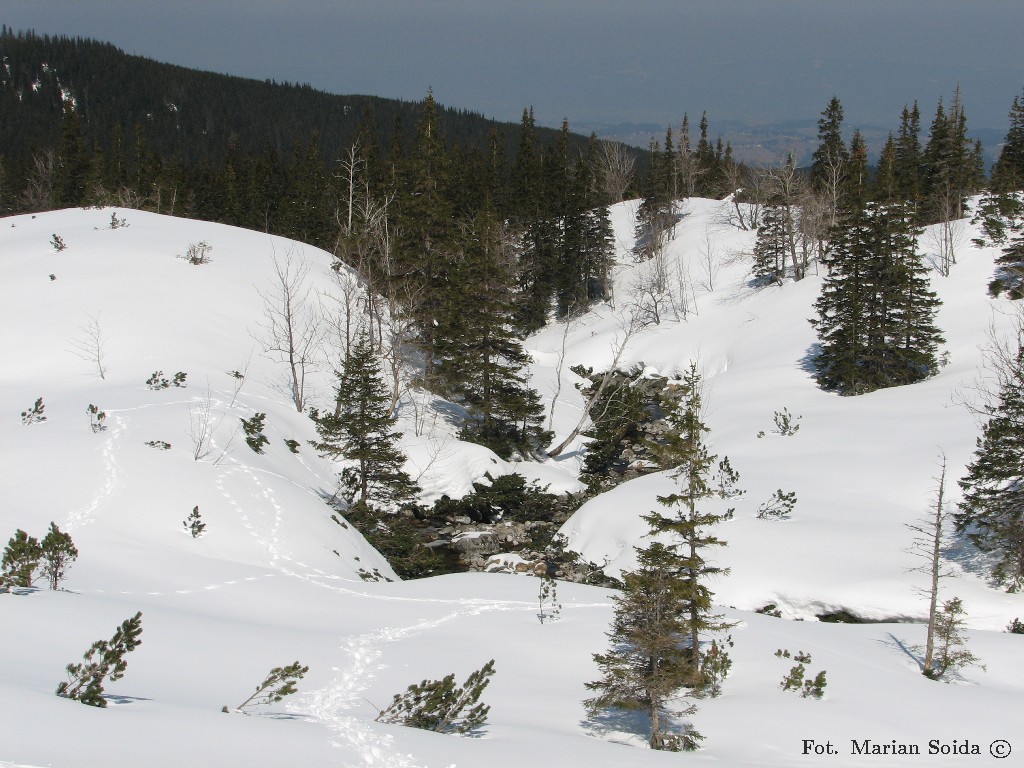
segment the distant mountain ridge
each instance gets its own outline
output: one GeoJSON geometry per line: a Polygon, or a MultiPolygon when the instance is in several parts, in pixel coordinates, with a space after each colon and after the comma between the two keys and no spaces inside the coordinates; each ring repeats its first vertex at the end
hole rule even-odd
{"type": "MultiPolygon", "coordinates": [[[[362,124],[370,115],[379,145],[386,148],[396,139],[406,146],[411,140],[422,113],[422,103],[364,95],[336,95],[319,91],[308,85],[257,80],[195,70],[126,53],[111,44],[83,38],[54,37],[14,31],[4,26],[0,34],[0,146],[7,162],[17,168],[27,163],[33,149],[55,145],[59,139],[64,102],[73,100],[82,119],[86,143],[107,152],[114,143],[117,129],[127,142],[138,124],[144,126],[148,147],[164,157],[176,156],[186,165],[221,162],[232,141],[243,151],[258,152],[268,148],[284,156],[317,132],[324,157],[337,159],[351,144],[362,124]]],[[[509,154],[515,150],[518,124],[498,122],[471,110],[439,107],[439,126],[450,144],[486,146],[491,129],[497,132],[509,154]]],[[[542,144],[554,143],[558,130],[538,127],[535,133],[542,144]]],[[[570,140],[575,150],[584,147],[588,138],[574,133],[570,140]]]]}

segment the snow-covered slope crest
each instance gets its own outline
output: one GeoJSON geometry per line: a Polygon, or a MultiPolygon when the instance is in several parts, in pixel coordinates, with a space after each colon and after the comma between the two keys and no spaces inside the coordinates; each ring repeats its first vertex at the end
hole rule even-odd
{"type": "MultiPolygon", "coordinates": [[[[1,452],[4,539],[18,528],[40,537],[51,520],[71,533],[82,555],[74,568],[77,589],[113,589],[126,572],[157,590],[198,590],[211,587],[211,572],[257,577],[290,572],[312,580],[357,579],[360,570],[393,575],[387,563],[353,529],[337,526],[324,502],[336,489],[335,471],[306,444],[316,433],[290,400],[285,366],[263,351],[268,338],[264,299],[280,291],[275,265],[309,270],[303,286],[311,303],[332,285],[329,254],[293,242],[234,228],[135,211],[78,209],[6,218],[0,231],[4,275],[0,346],[4,400],[1,452]],[[240,421],[265,412],[267,444],[259,454],[247,446],[240,421]],[[194,539],[182,523],[196,506],[207,529],[194,539]],[[207,243],[209,263],[194,265],[181,258],[195,244],[207,243]],[[41,397],[46,421],[23,425],[19,412],[29,410],[41,397]],[[99,431],[92,430],[87,408],[91,405],[106,414],[99,431]],[[172,383],[177,372],[187,374],[182,387],[172,383]],[[294,454],[285,440],[300,444],[294,454]],[[55,249],[54,235],[67,246],[55,249]]],[[[314,368],[308,386],[312,399],[328,391],[331,371],[314,368]]]]}

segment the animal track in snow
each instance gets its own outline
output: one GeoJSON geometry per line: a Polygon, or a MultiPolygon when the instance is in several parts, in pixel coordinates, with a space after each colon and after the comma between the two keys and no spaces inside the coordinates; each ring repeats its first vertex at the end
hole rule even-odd
{"type": "MultiPolygon", "coordinates": [[[[384,644],[404,639],[432,629],[454,619],[491,610],[522,610],[526,604],[512,601],[480,601],[463,603],[463,609],[451,612],[437,619],[420,621],[405,627],[386,627],[376,631],[345,638],[340,648],[341,657],[347,660],[348,666],[331,668],[335,678],[322,688],[298,695],[287,707],[290,712],[312,715],[325,724],[335,737],[331,745],[352,748],[359,754],[363,765],[386,768],[419,768],[423,765],[411,755],[398,753],[393,746],[393,735],[380,733],[381,726],[376,726],[364,716],[349,714],[357,708],[365,708],[366,703],[362,696],[375,677],[375,672],[387,666],[380,663],[384,644]]],[[[423,600],[419,602],[442,602],[423,600]]]]}
{"type": "Polygon", "coordinates": [[[118,484],[119,473],[119,463],[117,457],[118,443],[126,430],[126,423],[124,419],[109,411],[107,416],[111,418],[111,422],[104,431],[106,435],[102,449],[102,455],[104,467],[104,480],[102,488],[89,504],[69,513],[65,519],[65,530],[72,531],[95,521],[94,514],[103,502],[113,496],[118,484]]]}

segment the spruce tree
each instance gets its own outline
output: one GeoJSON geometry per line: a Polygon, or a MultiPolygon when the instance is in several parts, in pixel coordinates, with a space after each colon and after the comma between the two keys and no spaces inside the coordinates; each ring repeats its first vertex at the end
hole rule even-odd
{"type": "Polygon", "coordinates": [[[663,250],[668,241],[675,226],[674,197],[676,156],[673,147],[672,127],[667,130],[664,148],[655,141],[650,144],[651,160],[644,189],[644,195],[637,212],[635,230],[637,244],[636,251],[638,257],[644,259],[652,258],[663,250]]]}
{"type": "Polygon", "coordinates": [[[705,505],[710,500],[731,498],[741,493],[736,487],[738,477],[726,458],[717,463],[718,457],[710,453],[704,438],[709,429],[702,421],[702,379],[693,362],[682,381],[684,395],[666,419],[670,427],[662,443],[662,462],[676,465],[670,476],[678,481],[679,491],[658,498],[659,503],[671,510],[671,516],[655,510],[643,518],[651,525],[652,534],[669,534],[672,542],[665,547],[674,559],[674,570],[681,584],[680,603],[685,619],[691,685],[704,686],[700,636],[721,631],[731,626],[713,611],[711,591],[707,582],[714,576],[727,574],[729,570],[712,565],[706,558],[707,548],[726,546],[712,531],[716,525],[731,517],[732,510],[723,513],[709,510],[705,505]]]}
{"type": "Polygon", "coordinates": [[[606,634],[611,644],[610,651],[592,656],[601,672],[600,679],[585,684],[596,695],[583,703],[592,717],[608,709],[645,712],[650,721],[649,745],[652,749],[678,751],[686,744],[695,746],[700,735],[692,731],[680,735],[669,730],[671,716],[686,717],[697,710],[691,703],[675,711],[670,704],[680,689],[692,682],[692,667],[686,643],[689,635],[686,583],[679,578],[677,555],[659,541],[652,541],[645,549],[638,548],[638,568],[623,574],[623,590],[613,598],[615,609],[611,626],[606,634]]]}
{"type": "Polygon", "coordinates": [[[868,200],[870,191],[869,186],[870,181],[868,151],[865,140],[859,130],[855,130],[851,138],[849,150],[849,159],[845,175],[843,195],[847,206],[859,206],[865,204],[868,200]]]}
{"type": "Polygon", "coordinates": [[[996,260],[998,267],[997,277],[989,285],[989,294],[996,296],[1005,291],[1010,299],[1018,300],[1024,297],[1024,231],[1022,231],[1005,245],[1001,254],[996,260]]]}
{"type": "Polygon", "coordinates": [[[811,173],[811,181],[814,187],[825,195],[833,212],[838,207],[847,171],[850,155],[842,136],[842,125],[844,117],[843,107],[838,97],[833,96],[818,121],[818,146],[812,156],[811,173]]]}
{"type": "Polygon", "coordinates": [[[706,112],[704,112],[699,123],[699,138],[695,153],[697,169],[697,175],[696,194],[703,197],[715,197],[722,193],[722,175],[721,158],[717,156],[708,135],[709,125],[706,112]]]}
{"type": "Polygon", "coordinates": [[[595,398],[589,407],[591,426],[582,434],[590,439],[587,446],[581,478],[592,492],[603,490],[615,482],[619,482],[632,462],[627,456],[635,446],[643,442],[645,431],[644,426],[652,420],[652,413],[657,410],[657,403],[652,403],[642,387],[635,385],[642,380],[643,368],[636,366],[627,371],[614,370],[596,374],[590,369],[575,365],[571,370],[591,383],[579,388],[585,399],[595,398]]]}
{"type": "Polygon", "coordinates": [[[753,253],[754,259],[752,271],[755,282],[761,285],[769,285],[773,283],[781,285],[784,277],[786,260],[789,253],[789,246],[786,211],[776,199],[772,199],[763,208],[753,253]]]}
{"type": "Polygon", "coordinates": [[[466,407],[468,418],[461,431],[465,438],[484,444],[506,457],[517,451],[528,455],[538,449],[545,438],[541,429],[542,409],[539,396],[528,384],[523,369],[530,360],[513,328],[515,252],[505,227],[492,213],[485,211],[478,215],[464,230],[459,260],[455,263],[451,279],[462,287],[467,300],[446,314],[440,326],[437,367],[437,377],[440,391],[466,407]]]}
{"type": "Polygon", "coordinates": [[[371,340],[364,331],[353,346],[338,377],[336,397],[340,407],[336,413],[315,413],[313,417],[321,440],[311,442],[321,455],[335,460],[344,459],[355,464],[351,471],[342,472],[342,480],[352,495],[352,503],[362,508],[392,508],[412,499],[419,490],[402,468],[405,458],[396,445],[402,434],[394,431],[395,418],[389,411],[391,399],[386,390],[371,340]]]}
{"type": "Polygon", "coordinates": [[[1024,190],[1024,93],[1019,97],[1015,97],[1009,114],[1010,126],[1003,143],[999,157],[992,169],[992,186],[996,192],[1008,192],[1024,190]]]}
{"type": "Polygon", "coordinates": [[[920,120],[920,111],[916,102],[911,110],[905,105],[902,110],[900,127],[895,144],[895,160],[894,174],[896,178],[897,193],[894,200],[881,200],[885,202],[902,201],[910,207],[916,218],[921,204],[923,183],[922,152],[920,140],[921,125],[920,120]]]}
{"type": "Polygon", "coordinates": [[[820,346],[816,360],[817,378],[822,387],[846,394],[858,394],[886,387],[913,383],[934,374],[938,370],[937,346],[943,339],[933,320],[940,302],[929,286],[926,267],[916,248],[916,229],[906,205],[871,205],[846,211],[832,233],[830,251],[825,263],[829,271],[815,306],[819,318],[811,321],[817,330],[820,346]]]}
{"type": "Polygon", "coordinates": [[[61,139],[58,147],[54,202],[57,207],[72,207],[84,205],[87,200],[87,185],[90,174],[90,163],[85,141],[80,117],[72,104],[65,104],[61,139]]]}
{"type": "Polygon", "coordinates": [[[978,168],[978,146],[968,138],[965,111],[957,88],[947,114],[940,98],[928,141],[923,153],[923,195],[925,207],[925,221],[930,222],[950,221],[963,217],[967,196],[979,190],[983,181],[983,169],[978,168]]]}
{"type": "Polygon", "coordinates": [[[548,173],[554,169],[550,158],[547,169],[538,145],[534,116],[532,108],[523,112],[519,145],[512,169],[513,209],[513,222],[521,234],[520,268],[517,277],[518,298],[516,310],[516,327],[523,332],[533,332],[546,324],[555,289],[556,267],[560,251],[560,229],[553,211],[552,196],[548,190],[554,180],[548,178],[548,173]]]}
{"type": "Polygon", "coordinates": [[[956,672],[966,666],[978,666],[984,669],[984,665],[976,655],[967,649],[965,610],[961,600],[956,596],[943,603],[942,609],[936,620],[936,648],[932,666],[922,672],[931,679],[939,680],[948,672],[956,672]]]}
{"type": "Polygon", "coordinates": [[[870,242],[870,224],[866,211],[860,208],[845,212],[840,222],[831,232],[827,259],[822,260],[828,271],[815,306],[819,318],[810,321],[817,331],[820,348],[815,360],[817,381],[826,389],[837,389],[845,393],[858,393],[871,390],[870,384],[864,384],[861,363],[866,347],[865,335],[869,270],[865,254],[870,242]]]}
{"type": "Polygon", "coordinates": [[[604,298],[613,254],[613,235],[607,209],[599,200],[591,169],[597,152],[596,139],[592,137],[589,162],[582,154],[577,157],[569,182],[562,222],[561,250],[556,279],[557,310],[560,317],[585,311],[591,301],[604,298]]]}
{"type": "Polygon", "coordinates": [[[897,174],[897,153],[895,139],[890,132],[879,156],[875,178],[872,185],[872,198],[880,203],[889,204],[896,202],[899,198],[899,182],[897,174]]]}
{"type": "Polygon", "coordinates": [[[1019,345],[1017,352],[1000,373],[1002,382],[997,403],[987,408],[989,417],[977,442],[974,459],[959,483],[964,495],[958,513],[954,516],[957,532],[966,535],[980,550],[993,556],[992,577],[1011,592],[1019,591],[1024,585],[1024,472],[1020,459],[1024,452],[1024,345],[1019,345]]]}
{"type": "Polygon", "coordinates": [[[420,345],[424,358],[424,383],[429,389],[434,386],[436,348],[438,342],[438,327],[450,305],[450,294],[461,287],[448,279],[454,249],[452,245],[457,233],[449,197],[446,193],[449,182],[450,165],[445,138],[440,131],[438,109],[432,93],[428,93],[423,105],[422,114],[408,158],[403,162],[397,199],[399,211],[398,220],[399,234],[395,256],[394,273],[402,285],[419,298],[410,309],[416,322],[420,345]]]}

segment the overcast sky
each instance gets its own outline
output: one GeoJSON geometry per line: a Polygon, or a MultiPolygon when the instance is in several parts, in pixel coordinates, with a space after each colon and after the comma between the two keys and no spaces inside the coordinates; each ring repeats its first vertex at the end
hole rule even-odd
{"type": "Polygon", "coordinates": [[[135,54],[192,67],[258,78],[305,83],[332,93],[359,93],[418,100],[432,87],[439,102],[505,120],[518,120],[524,106],[533,105],[539,123],[556,126],[566,116],[574,126],[621,122],[677,124],[685,110],[695,123],[703,109],[714,120],[740,120],[754,124],[816,119],[834,93],[845,107],[847,126],[896,126],[903,103],[920,100],[926,128],[939,96],[948,98],[959,81],[971,128],[1005,129],[1011,101],[1024,89],[1024,8],[1022,0],[421,0],[302,0],[298,2],[206,0],[0,0],[0,21],[15,29],[101,39],[135,54]]]}

